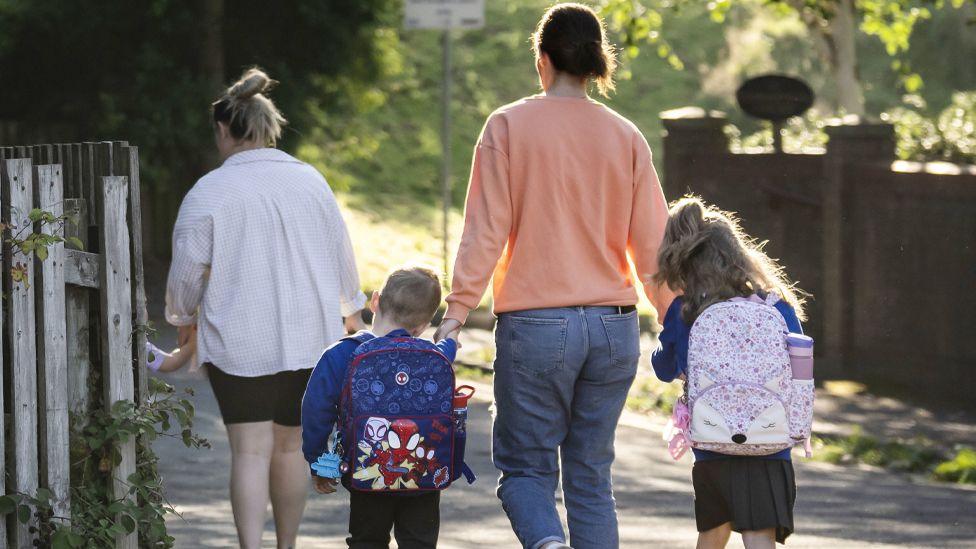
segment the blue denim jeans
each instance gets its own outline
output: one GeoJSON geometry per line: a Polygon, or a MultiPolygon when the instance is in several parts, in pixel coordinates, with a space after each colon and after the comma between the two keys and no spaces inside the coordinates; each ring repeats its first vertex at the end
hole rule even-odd
{"type": "Polygon", "coordinates": [[[614,549],[619,545],[615,504],[612,492],[611,467],[614,460],[615,430],[640,358],[638,317],[636,311],[622,314],[617,307],[571,307],[522,311],[500,314],[496,330],[497,357],[494,366],[494,395],[496,408],[493,431],[493,461],[501,473],[496,492],[523,547],[534,549],[549,541],[566,541],[555,502],[555,493],[561,476],[571,544],[575,549],[614,549]]]}

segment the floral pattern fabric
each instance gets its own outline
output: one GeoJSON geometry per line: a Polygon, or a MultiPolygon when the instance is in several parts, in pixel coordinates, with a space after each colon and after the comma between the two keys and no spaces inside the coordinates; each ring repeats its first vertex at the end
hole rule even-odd
{"type": "Polygon", "coordinates": [[[688,357],[688,399],[691,412],[690,438],[692,447],[732,455],[767,455],[790,447],[808,436],[812,419],[813,390],[812,381],[806,384],[793,380],[785,338],[788,329],[782,316],[772,305],[779,299],[773,293],[765,301],[755,296],[749,299],[737,299],[716,304],[703,311],[690,330],[688,357]]]}

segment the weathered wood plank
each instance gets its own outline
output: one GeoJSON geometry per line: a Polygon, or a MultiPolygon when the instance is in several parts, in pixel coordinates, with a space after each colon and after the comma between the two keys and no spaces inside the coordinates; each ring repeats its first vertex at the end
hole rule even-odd
{"type": "MultiPolygon", "coordinates": [[[[69,409],[83,419],[90,407],[90,399],[88,390],[91,365],[90,342],[91,333],[90,324],[90,291],[82,286],[81,273],[92,273],[91,287],[97,287],[99,278],[99,259],[97,255],[75,250],[67,249],[66,254],[65,272],[66,292],[66,335],[69,370],[69,409]]],[[[65,236],[78,238],[87,245],[88,235],[87,224],[88,214],[86,201],[82,199],[67,199],[65,203],[65,211],[70,213],[80,221],[65,224],[65,236]]]]}
{"type": "MultiPolygon", "coordinates": [[[[37,377],[35,339],[35,321],[33,275],[34,270],[33,257],[11,249],[8,264],[24,271],[24,281],[11,281],[8,309],[8,324],[10,331],[12,398],[14,464],[13,487],[15,491],[34,495],[38,489],[37,438],[37,377]]],[[[32,230],[32,224],[28,218],[32,205],[32,165],[29,159],[5,161],[4,188],[9,199],[6,215],[11,234],[22,238],[32,230]]],[[[32,548],[35,537],[29,531],[30,524],[17,523],[14,533],[14,548],[32,548]]]]}
{"type": "MultiPolygon", "coordinates": [[[[128,181],[126,177],[112,176],[100,178],[100,210],[101,220],[99,234],[103,261],[101,267],[101,302],[103,373],[106,406],[110,408],[116,401],[134,401],[132,354],[131,256],[128,229],[126,218],[128,195],[128,181]]],[[[128,497],[128,477],[135,472],[135,442],[131,439],[120,447],[122,459],[113,471],[113,496],[119,499],[128,497]]],[[[134,533],[116,538],[116,546],[120,548],[136,548],[138,536],[134,533]]]]}
{"type": "MultiPolygon", "coordinates": [[[[79,198],[87,200],[86,189],[84,185],[84,180],[83,151],[81,143],[74,143],[70,145],[70,155],[72,167],[72,198],[79,198]]],[[[86,219],[85,225],[90,224],[86,219]]],[[[90,210],[88,215],[91,216],[90,210]]]]}
{"type": "Polygon", "coordinates": [[[116,170],[117,164],[113,159],[114,153],[112,142],[108,141],[94,143],[94,147],[96,178],[101,177],[117,175],[123,175],[116,170]]]}
{"type": "Polygon", "coordinates": [[[136,365],[136,374],[139,402],[145,402],[148,398],[148,381],[146,344],[148,321],[143,262],[140,169],[138,147],[128,146],[123,142],[115,142],[113,147],[119,173],[129,178],[129,219],[132,267],[132,300],[134,311],[135,332],[133,336],[134,354],[136,365]]]}
{"type": "MultiPolygon", "coordinates": [[[[7,445],[5,433],[7,430],[4,398],[5,388],[4,375],[0,375],[0,471],[6,478],[6,465],[7,445]]],[[[7,521],[0,518],[0,546],[5,548],[8,542],[8,538],[6,526],[7,521]]],[[[0,159],[0,183],[5,179],[5,161],[1,158],[0,159]]],[[[7,494],[7,489],[6,482],[0,482],[0,494],[7,494]]],[[[4,353],[3,345],[0,345],[0,364],[4,363],[3,353],[4,353]]],[[[3,335],[3,315],[0,313],[0,335],[3,335]]],[[[3,211],[3,204],[0,202],[0,211],[3,211]]],[[[0,147],[0,156],[2,157],[3,151],[0,147]]]]}
{"type": "Polygon", "coordinates": [[[80,171],[79,184],[79,196],[87,201],[89,208],[89,220],[88,225],[93,226],[98,224],[96,193],[95,161],[94,156],[94,143],[86,142],[78,145],[80,171]]]}
{"type": "MultiPolygon", "coordinates": [[[[69,460],[68,391],[66,332],[66,317],[64,263],[65,253],[64,243],[57,243],[48,247],[46,260],[36,259],[35,268],[39,276],[36,309],[41,335],[37,340],[39,396],[40,454],[41,483],[52,492],[52,509],[57,517],[70,517],[69,460]]],[[[60,164],[35,166],[35,190],[37,207],[59,218],[63,212],[62,170],[60,164]]],[[[40,230],[46,234],[62,234],[59,226],[43,225],[40,230]]],[[[50,151],[41,150],[36,153],[42,157],[50,151]]]]}
{"type": "Polygon", "coordinates": [[[65,253],[64,273],[65,283],[70,285],[79,286],[85,288],[98,289],[100,286],[100,259],[98,254],[76,250],[68,249],[65,253]]]}

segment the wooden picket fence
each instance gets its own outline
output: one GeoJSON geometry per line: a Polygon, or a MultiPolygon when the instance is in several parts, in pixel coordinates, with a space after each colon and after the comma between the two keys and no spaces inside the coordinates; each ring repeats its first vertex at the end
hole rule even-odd
{"type": "MultiPolygon", "coordinates": [[[[146,398],[145,347],[146,308],[142,259],[139,167],[138,149],[123,142],[95,142],[0,148],[0,210],[9,230],[5,237],[3,265],[4,314],[0,323],[4,340],[2,390],[3,428],[0,432],[0,467],[5,473],[4,493],[35,494],[40,486],[51,490],[54,516],[70,517],[69,412],[82,416],[94,406],[111,407],[116,401],[146,398]],[[85,247],[78,251],[61,243],[49,247],[46,259],[25,255],[5,240],[31,223],[28,214],[35,208],[70,217],[64,225],[65,236],[78,238],[85,247]],[[93,399],[89,391],[89,373],[100,369],[103,388],[93,399]],[[16,266],[24,280],[14,280],[10,270],[16,266]]],[[[127,477],[136,471],[135,442],[131,440],[121,448],[122,459],[113,472],[113,494],[119,499],[127,497],[127,477]]],[[[29,548],[35,539],[28,526],[10,518],[0,522],[0,546],[29,548]]],[[[117,538],[116,547],[136,548],[136,532],[117,538]]]]}

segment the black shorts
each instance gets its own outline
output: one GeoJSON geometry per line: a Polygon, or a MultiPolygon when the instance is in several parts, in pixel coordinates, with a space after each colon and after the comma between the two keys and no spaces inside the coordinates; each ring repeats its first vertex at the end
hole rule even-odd
{"type": "Polygon", "coordinates": [[[212,364],[206,363],[206,367],[210,384],[214,393],[225,425],[239,423],[270,421],[283,426],[301,426],[301,403],[312,369],[279,372],[274,374],[255,377],[245,377],[228,374],[212,364]]]}
{"type": "Polygon", "coordinates": [[[699,461],[694,464],[692,476],[695,494],[695,511],[698,532],[705,532],[730,521],[734,532],[754,531],[772,528],[776,529],[776,540],[782,544],[794,530],[793,511],[796,493],[794,472],[791,461],[745,457],[699,461]]]}

